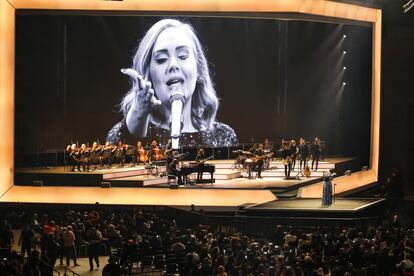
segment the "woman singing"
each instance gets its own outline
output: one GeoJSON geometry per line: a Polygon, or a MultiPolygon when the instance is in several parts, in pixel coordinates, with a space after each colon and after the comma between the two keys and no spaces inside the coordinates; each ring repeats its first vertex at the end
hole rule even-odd
{"type": "Polygon", "coordinates": [[[219,102],[209,72],[206,58],[201,44],[192,27],[187,23],[172,19],[163,19],[154,24],[148,31],[139,44],[133,60],[132,68],[120,70],[132,79],[132,86],[130,90],[124,97],[121,103],[121,110],[124,116],[123,120],[115,125],[108,133],[107,140],[114,143],[120,139],[127,133],[137,137],[149,137],[164,145],[170,137],[171,113],[170,95],[178,91],[183,94],[185,99],[182,108],[180,146],[202,145],[209,147],[225,147],[237,144],[237,137],[232,128],[225,124],[216,121],[216,114],[219,106],[219,102]]]}

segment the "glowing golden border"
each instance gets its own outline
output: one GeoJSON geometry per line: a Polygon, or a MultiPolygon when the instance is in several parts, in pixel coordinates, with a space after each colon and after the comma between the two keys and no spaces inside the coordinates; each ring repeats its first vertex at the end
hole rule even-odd
{"type": "Polygon", "coordinates": [[[15,17],[15,10],[13,6],[5,0],[0,0],[0,130],[1,134],[0,145],[0,196],[13,185],[13,179],[14,175],[13,171],[14,165],[14,49],[15,17]]]}
{"type": "Polygon", "coordinates": [[[14,152],[14,61],[15,9],[81,10],[145,11],[212,12],[280,12],[299,13],[367,22],[371,22],[373,26],[372,89],[371,155],[371,163],[370,170],[362,173],[367,175],[357,181],[356,186],[369,182],[376,182],[378,177],[379,143],[380,89],[381,47],[381,10],[377,9],[342,3],[320,0],[190,0],[135,0],[113,1],[91,0],[0,0],[0,130],[3,134],[0,143],[0,197],[13,184],[14,152]]]}

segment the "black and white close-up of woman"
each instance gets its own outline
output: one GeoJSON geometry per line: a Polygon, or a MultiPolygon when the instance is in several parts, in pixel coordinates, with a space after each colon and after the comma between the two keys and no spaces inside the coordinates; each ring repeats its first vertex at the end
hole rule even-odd
{"type": "Polygon", "coordinates": [[[216,120],[216,116],[219,106],[219,102],[208,66],[204,50],[191,24],[174,19],[162,19],[154,24],[147,32],[140,42],[134,56],[131,68],[124,68],[120,70],[131,79],[132,87],[123,98],[119,106],[124,118],[114,126],[108,133],[107,140],[115,144],[126,135],[131,135],[138,138],[147,137],[164,145],[171,136],[171,127],[172,113],[171,94],[178,91],[182,96],[182,109],[180,119],[180,146],[203,145],[207,147],[226,147],[236,145],[238,140],[234,130],[229,126],[216,120]]]}

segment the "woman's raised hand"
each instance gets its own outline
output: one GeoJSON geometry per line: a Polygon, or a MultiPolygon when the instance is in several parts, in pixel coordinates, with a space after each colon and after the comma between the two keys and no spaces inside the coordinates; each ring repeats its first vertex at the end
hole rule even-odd
{"type": "Polygon", "coordinates": [[[135,95],[131,106],[128,111],[126,118],[126,124],[131,134],[141,137],[146,136],[148,125],[149,114],[153,111],[154,107],[161,105],[161,101],[156,98],[150,81],[147,81],[133,69],[129,68],[125,69],[121,69],[121,72],[131,77],[133,81],[133,87],[135,95]]]}
{"type": "Polygon", "coordinates": [[[150,112],[154,107],[161,104],[161,101],[156,98],[150,81],[147,81],[133,69],[129,68],[125,69],[121,69],[121,72],[131,77],[133,81],[134,85],[132,86],[136,88],[136,93],[135,98],[133,102],[133,108],[140,111],[144,113],[150,112]]]}

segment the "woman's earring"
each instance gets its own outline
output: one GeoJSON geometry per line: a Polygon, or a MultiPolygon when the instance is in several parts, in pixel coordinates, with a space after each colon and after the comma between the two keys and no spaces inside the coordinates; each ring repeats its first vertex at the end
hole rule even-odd
{"type": "Polygon", "coordinates": [[[196,81],[198,84],[201,84],[203,81],[202,77],[199,75],[198,74],[196,81]]]}

